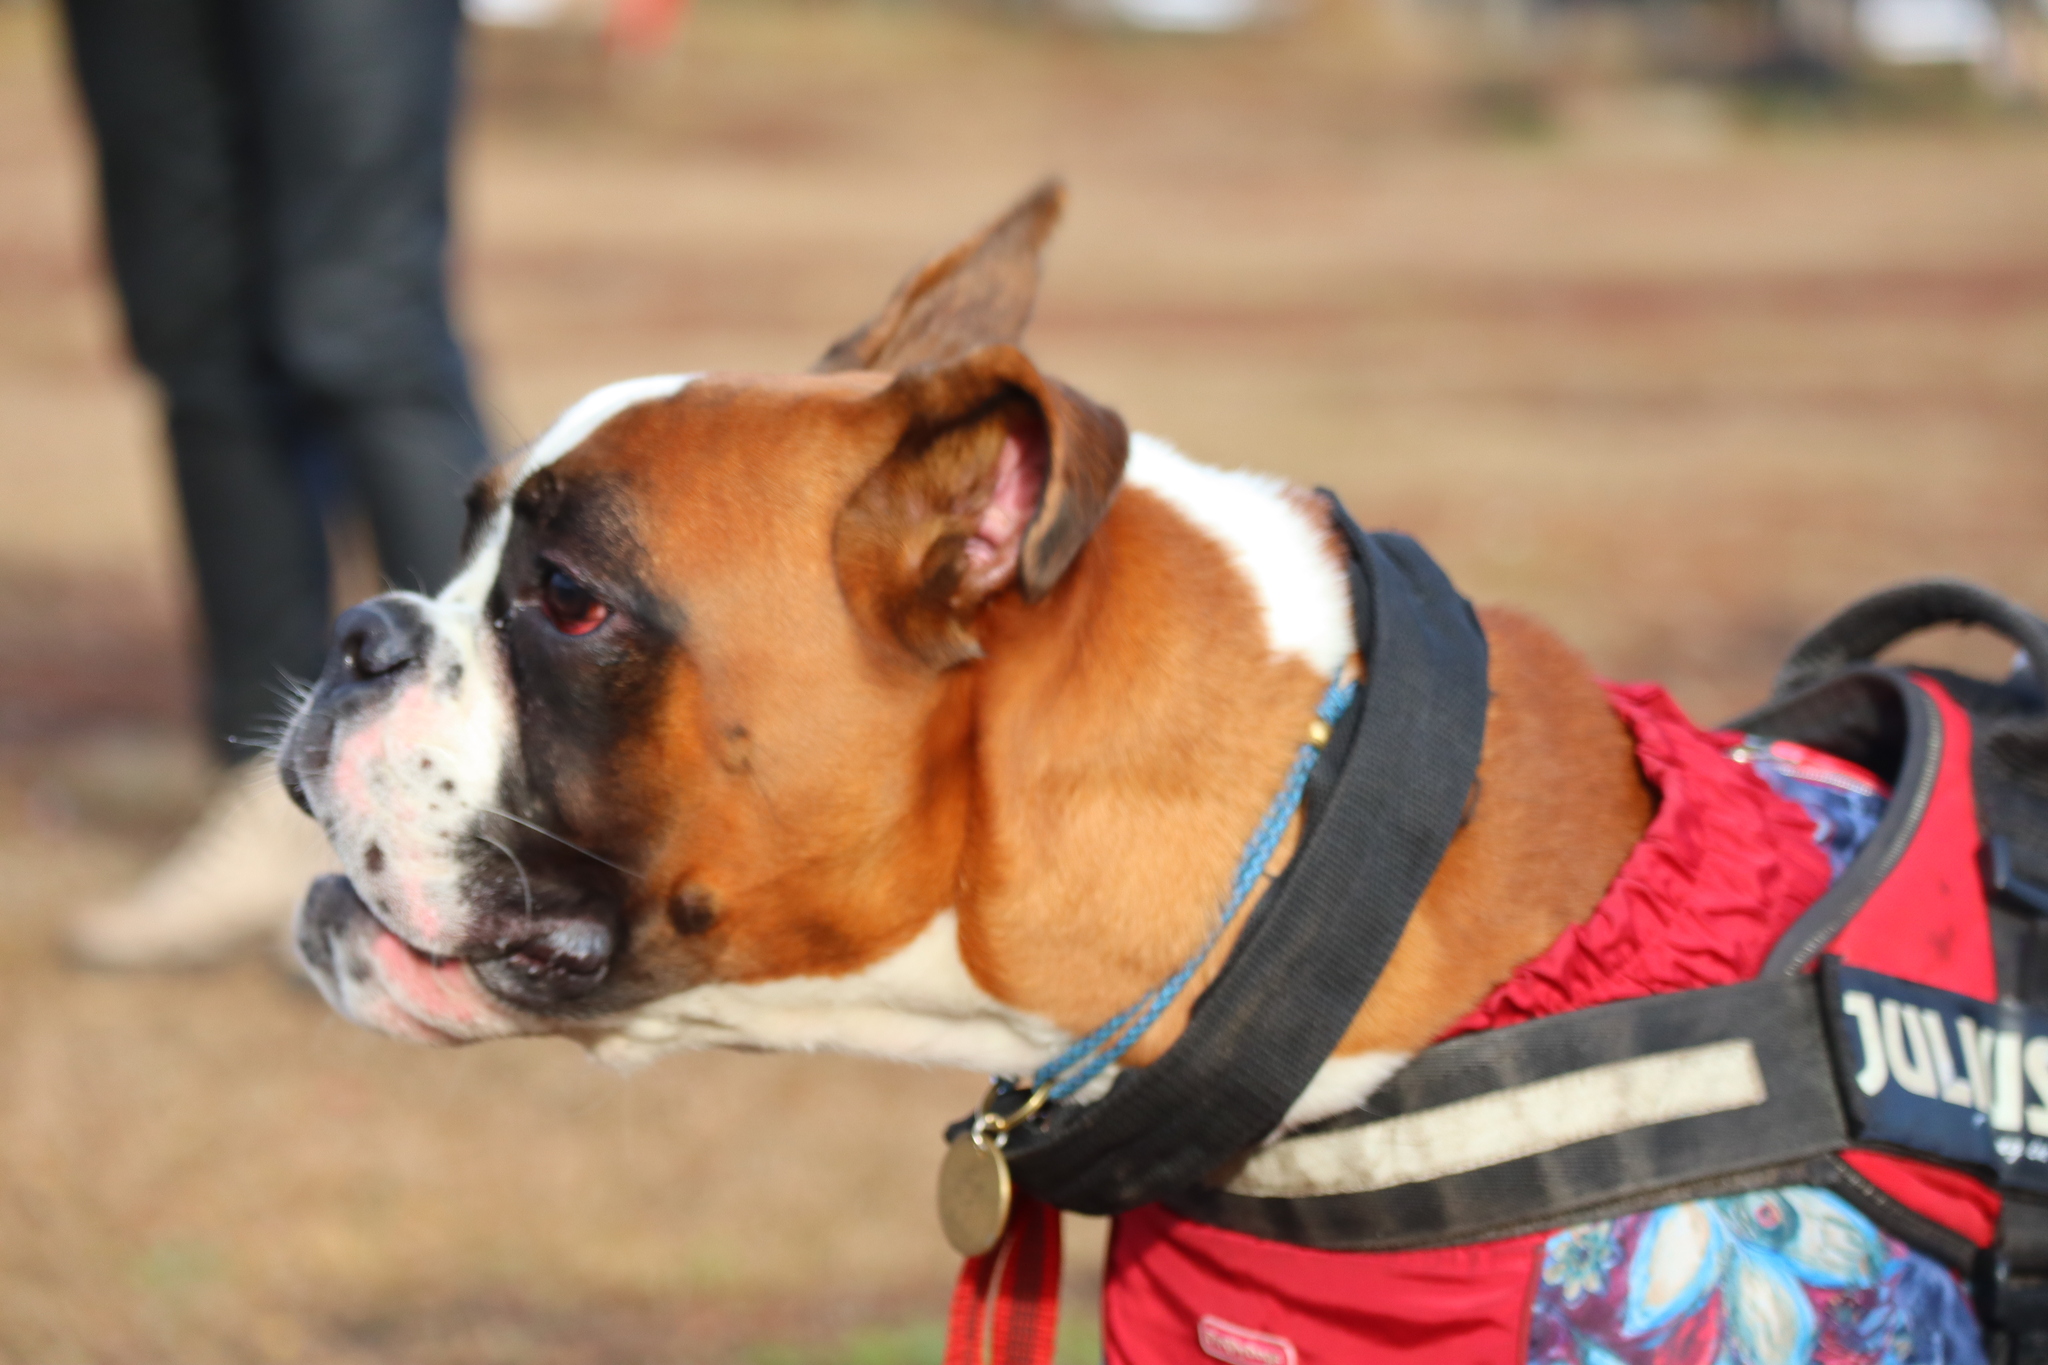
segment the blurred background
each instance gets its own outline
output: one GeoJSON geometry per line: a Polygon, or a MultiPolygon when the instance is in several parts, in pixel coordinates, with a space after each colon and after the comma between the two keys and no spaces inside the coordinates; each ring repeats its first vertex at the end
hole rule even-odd
{"type": "MultiPolygon", "coordinates": [[[[802,365],[878,304],[902,273],[1056,170],[1072,190],[1030,344],[1046,368],[1207,461],[1267,468],[1339,490],[1361,521],[1418,533],[1472,596],[1545,615],[1610,676],[1663,678],[1702,721],[1750,705],[1797,634],[1853,595],[1916,573],[1961,573],[2048,607],[2048,17],[2036,0],[700,0],[681,11],[496,0],[476,5],[458,179],[458,303],[496,446],[513,448],[590,386],[640,372],[802,365]]],[[[977,1079],[816,1058],[680,1057],[623,1080],[557,1042],[426,1053],[353,1030],[262,954],[203,974],[107,977],[64,966],[52,930],[81,898],[122,887],[170,843],[204,792],[190,600],[152,398],[128,363],[98,254],[88,152],[50,5],[0,0],[0,1362],[937,1362],[952,1263],[929,1210],[941,1125],[973,1101],[977,1079]]],[[[1087,1292],[1100,1232],[1074,1222],[1072,1360],[1088,1359],[1087,1292]]]]}

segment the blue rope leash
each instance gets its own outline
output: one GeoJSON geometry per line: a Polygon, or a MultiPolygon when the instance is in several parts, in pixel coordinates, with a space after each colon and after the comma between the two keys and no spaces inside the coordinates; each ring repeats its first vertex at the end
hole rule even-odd
{"type": "Polygon", "coordinates": [[[1317,710],[1316,737],[1302,744],[1280,788],[1246,846],[1218,922],[1202,946],[1177,971],[1148,994],[1070,1046],[1038,1070],[1026,1092],[1047,1088],[1046,1102],[1065,1100],[1103,1072],[1124,1049],[1125,1044],[1142,1036],[1187,984],[1234,918],[1268,864],[1298,808],[1308,778],[1327,738],[1328,729],[1352,702],[1358,684],[1340,678],[1332,683],[1317,710]]]}

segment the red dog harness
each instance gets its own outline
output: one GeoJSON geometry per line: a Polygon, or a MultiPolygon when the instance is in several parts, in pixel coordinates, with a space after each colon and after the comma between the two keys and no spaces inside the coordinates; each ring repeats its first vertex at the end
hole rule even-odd
{"type": "MultiPolygon", "coordinates": [[[[1109,1365],[1146,1365],[1207,1358],[1273,1365],[1320,1361],[1519,1363],[1527,1359],[1529,1306],[1547,1231],[1458,1246],[1377,1252],[1347,1252],[1292,1246],[1201,1223],[1155,1204],[1116,1219],[1104,1293],[1104,1346],[1109,1365]]],[[[1808,816],[1727,755],[1737,736],[1707,734],[1689,723],[1661,687],[1610,686],[1612,703],[1634,732],[1640,764],[1661,798],[1656,816],[1593,915],[1520,969],[1445,1037],[1629,999],[1729,984],[1755,977],[1783,933],[1829,887],[1829,869],[1808,816]]],[[[1996,998],[1988,924],[1977,866],[1978,837],[1966,742],[1950,743],[1918,836],[1832,949],[1850,963],[1986,999],[1996,998]]],[[[1889,1154],[1851,1150],[1842,1158],[1898,1202],[1988,1246],[1998,1223],[1999,1195],[1988,1185],[1953,1170],[1889,1154]]],[[[1968,736],[1968,718],[1936,685],[1927,685],[1953,738],[1968,736]]]]}
{"type": "MultiPolygon", "coordinates": [[[[1210,1359],[1273,1365],[1318,1361],[1521,1362],[1528,1359],[1530,1305],[1548,1229],[1448,1246],[1354,1252],[1293,1244],[1209,1223],[1154,1203],[1116,1218],[1102,1303],[1105,1353],[1110,1365],[1210,1359]]],[[[1644,997],[1723,987],[1758,977],[1775,946],[1829,888],[1830,869],[1809,816],[1729,755],[1742,736],[1709,734],[1692,725],[1660,687],[1609,686],[1610,700],[1634,733],[1639,764],[1660,796],[1656,815],[1593,914],[1520,969],[1444,1035],[1446,1039],[1644,997]]],[[[1915,678],[1941,724],[1940,758],[1909,843],[1827,949],[1842,965],[1988,1002],[1998,998],[1970,768],[1970,718],[1936,682],[1915,678]]],[[[1038,1362],[1050,1359],[1058,1267],[1057,1213],[1026,1199],[1003,1245],[967,1265],[956,1297],[950,1362],[1038,1362]]],[[[1839,1154],[1852,1179],[1868,1183],[1878,1217],[1890,1205],[1909,1236],[1923,1218],[1979,1248],[1993,1243],[2001,1202],[1994,1186],[1950,1167],[1888,1151],[1853,1147],[1839,1154]]]]}

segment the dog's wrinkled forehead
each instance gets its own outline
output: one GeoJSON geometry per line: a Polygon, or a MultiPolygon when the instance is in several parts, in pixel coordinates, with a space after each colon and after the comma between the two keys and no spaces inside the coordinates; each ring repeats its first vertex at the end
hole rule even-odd
{"type": "Polygon", "coordinates": [[[539,524],[551,534],[570,529],[561,518],[581,520],[584,537],[608,540],[617,551],[649,552],[651,578],[673,584],[686,559],[722,577],[775,561],[784,569],[797,545],[811,567],[822,567],[829,540],[831,519],[900,433],[907,415],[883,396],[893,376],[868,371],[796,375],[719,372],[645,377],[607,385],[574,404],[525,454],[479,482],[471,495],[465,567],[443,595],[451,606],[488,610],[506,552],[520,550],[520,527],[539,524]]]}
{"type": "Polygon", "coordinates": [[[465,566],[441,594],[446,601],[480,608],[490,593],[509,528],[511,496],[534,475],[550,467],[583,444],[604,425],[622,413],[641,404],[671,398],[683,391],[697,376],[692,373],[648,376],[611,383],[590,393],[568,408],[527,451],[481,479],[469,497],[469,521],[464,533],[465,566]]]}

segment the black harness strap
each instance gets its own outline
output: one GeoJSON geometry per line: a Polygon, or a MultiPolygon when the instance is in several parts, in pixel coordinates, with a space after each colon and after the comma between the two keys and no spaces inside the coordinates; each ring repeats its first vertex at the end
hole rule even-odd
{"type": "Polygon", "coordinates": [[[1188,1188],[1271,1133],[1338,1043],[1383,968],[1462,818],[1479,761],[1489,698],[1486,642],[1469,605],[1416,543],[1403,535],[1363,533],[1331,496],[1332,516],[1350,551],[1354,614],[1369,673],[1360,695],[1337,726],[1307,789],[1304,839],[1289,865],[1257,905],[1220,974],[1194,1005],[1186,1032],[1160,1059],[1120,1075],[1105,1096],[1091,1103],[1054,1106],[1010,1133],[1006,1154],[1019,1186],[1058,1207],[1090,1214],[1120,1213],[1188,1188]]]}
{"type": "Polygon", "coordinates": [[[1844,929],[1896,866],[1915,836],[1932,798],[1946,740],[1938,710],[1925,693],[1882,670],[1867,668],[1849,672],[1798,698],[1790,715],[1780,708],[1766,708],[1733,721],[1729,727],[1773,737],[1810,734],[1811,727],[1798,724],[1802,714],[1824,716],[1838,733],[1853,725],[1866,733],[1897,733],[1905,746],[1895,763],[1868,762],[1864,766],[1893,773],[1893,795],[1865,851],[1780,937],[1760,975],[1786,977],[1805,972],[1844,929]]]}

